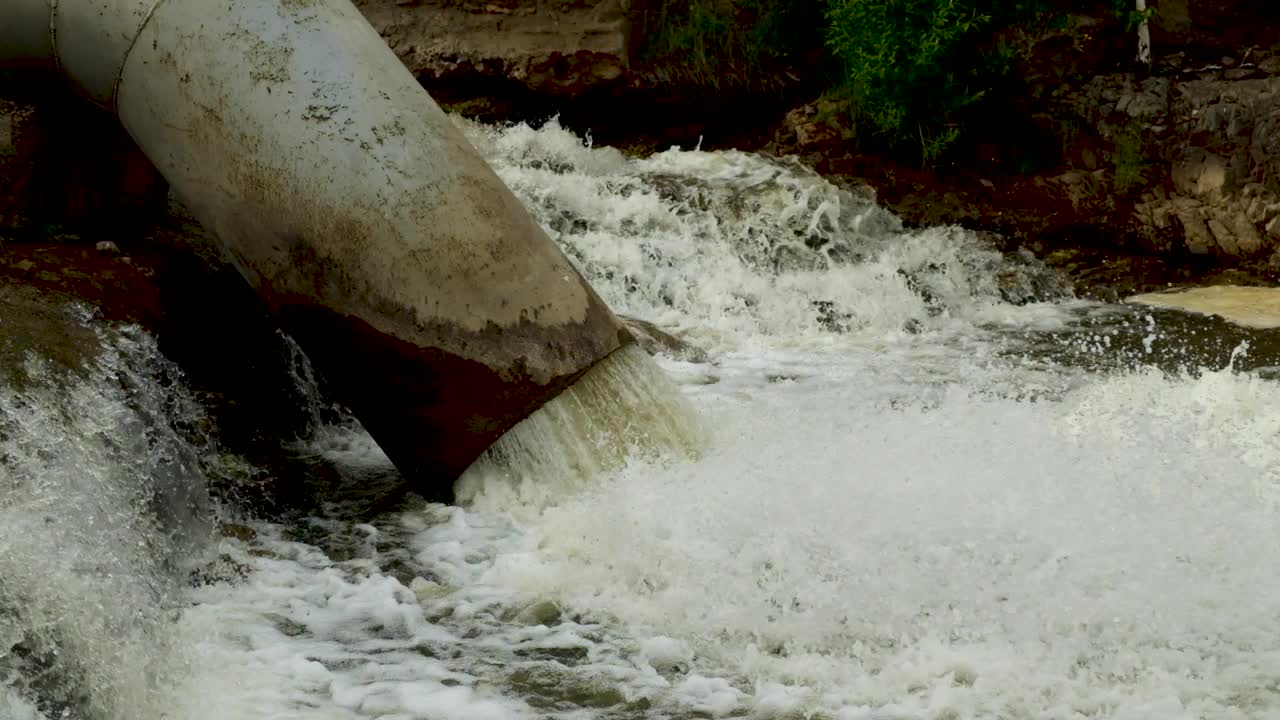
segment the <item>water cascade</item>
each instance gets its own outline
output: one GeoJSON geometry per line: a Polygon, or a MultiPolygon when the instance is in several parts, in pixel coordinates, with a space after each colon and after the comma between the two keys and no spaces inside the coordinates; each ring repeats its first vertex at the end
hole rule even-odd
{"type": "Polygon", "coordinates": [[[537,507],[572,493],[606,471],[619,469],[626,461],[647,456],[682,462],[697,456],[704,442],[704,432],[693,409],[666,376],[638,346],[630,345],[610,355],[558,396],[506,433],[473,464],[456,483],[455,494],[459,502],[497,508],[537,507]]]}
{"type": "Polygon", "coordinates": [[[424,494],[448,500],[453,481],[499,436],[575,381],[582,373],[633,338],[348,0],[231,0],[211,16],[205,0],[8,0],[0,10],[0,68],[55,67],[84,97],[112,111],[195,217],[216,236],[228,257],[282,326],[306,351],[408,481],[424,494]]]}
{"type": "MultiPolygon", "coordinates": [[[[0,718],[128,720],[434,718],[721,718],[871,720],[1054,718],[1261,720],[1280,712],[1273,648],[1280,642],[1279,523],[1280,344],[1274,330],[1245,328],[1168,309],[1077,301],[1034,259],[1002,253],[957,228],[905,229],[863,194],[833,185],[796,164],[739,153],[671,151],[640,159],[590,145],[560,128],[462,126],[490,163],[607,302],[706,350],[707,362],[661,356],[653,386],[616,382],[639,373],[631,350],[615,354],[493,447],[457,486],[467,505],[442,505],[417,496],[364,514],[325,509],[274,520],[243,518],[244,531],[212,538],[159,523],[157,488],[198,488],[225,463],[188,417],[186,395],[142,333],[123,332],[93,369],[48,392],[0,371],[0,718]],[[665,438],[635,431],[634,420],[676,414],[687,404],[702,420],[665,438]],[[697,453],[648,453],[649,443],[684,445],[701,437],[697,453]],[[629,409],[583,421],[575,407],[629,409]]],[[[344,478],[396,471],[371,438],[324,399],[311,437],[282,439],[344,478]]]]}
{"type": "MultiPolygon", "coordinates": [[[[102,333],[100,353],[71,370],[38,352],[18,353],[22,368],[0,387],[0,682],[0,718],[162,718],[174,700],[169,692],[187,673],[185,649],[171,628],[188,603],[186,574],[209,550],[212,515],[199,454],[215,452],[200,439],[200,408],[182,389],[176,369],[159,355],[151,338],[135,332],[102,333]]],[[[77,334],[96,332],[72,309],[59,322],[65,331],[77,334]]]]}

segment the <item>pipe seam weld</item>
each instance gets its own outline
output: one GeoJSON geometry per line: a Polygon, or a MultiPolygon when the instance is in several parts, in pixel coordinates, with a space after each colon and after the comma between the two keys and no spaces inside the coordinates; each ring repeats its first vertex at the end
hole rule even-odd
{"type": "MultiPolygon", "coordinates": [[[[110,101],[111,105],[110,110],[114,111],[118,104],[118,97],[123,78],[125,67],[138,41],[159,8],[167,0],[154,0],[137,29],[124,54],[121,59],[112,88],[110,101]]],[[[59,0],[51,0],[55,5],[59,0]]]]}
{"type": "Polygon", "coordinates": [[[50,47],[52,51],[52,58],[56,71],[61,74],[63,71],[60,56],[57,50],[57,24],[56,22],[59,0],[49,0],[49,26],[48,30],[50,39],[50,47]]]}

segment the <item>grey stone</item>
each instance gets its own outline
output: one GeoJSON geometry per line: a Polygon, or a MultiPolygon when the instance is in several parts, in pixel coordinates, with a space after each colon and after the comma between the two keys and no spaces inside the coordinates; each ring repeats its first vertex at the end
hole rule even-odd
{"type": "Polygon", "coordinates": [[[1188,210],[1178,209],[1176,214],[1183,228],[1183,233],[1186,247],[1192,254],[1208,254],[1215,244],[1214,238],[1200,213],[1195,210],[1188,210]]]}
{"type": "Polygon", "coordinates": [[[638,343],[651,355],[664,354],[686,362],[703,363],[708,361],[709,357],[706,351],[660,328],[653,323],[629,316],[618,316],[636,338],[638,343]]]}
{"type": "Polygon", "coordinates": [[[1243,215],[1237,213],[1233,215],[1234,220],[1232,228],[1238,250],[1243,255],[1252,255],[1262,249],[1264,243],[1261,235],[1258,231],[1256,225],[1243,215]]]}
{"type": "Polygon", "coordinates": [[[1270,114],[1259,114],[1259,122],[1253,127],[1249,150],[1250,160],[1253,166],[1251,175],[1264,183],[1274,186],[1280,185],[1280,99],[1273,104],[1270,114]]]}
{"type": "Polygon", "coordinates": [[[1207,225],[1215,240],[1217,245],[1221,248],[1229,255],[1239,255],[1239,249],[1235,238],[1232,232],[1217,218],[1208,220],[1207,225]]]}
{"type": "Polygon", "coordinates": [[[1164,115],[1169,107],[1170,81],[1165,78],[1149,78],[1143,82],[1139,91],[1122,99],[1125,108],[1116,107],[1132,118],[1141,118],[1150,121],[1164,115]]]}
{"type": "Polygon", "coordinates": [[[1265,226],[1265,230],[1269,237],[1276,239],[1280,239],[1280,215],[1272,218],[1265,226]]]}

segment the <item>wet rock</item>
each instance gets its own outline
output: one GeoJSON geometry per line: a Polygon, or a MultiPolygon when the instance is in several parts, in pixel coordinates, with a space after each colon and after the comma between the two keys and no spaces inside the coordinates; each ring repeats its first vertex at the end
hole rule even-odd
{"type": "Polygon", "coordinates": [[[566,672],[554,665],[541,664],[520,667],[512,671],[508,677],[508,687],[522,697],[533,707],[543,709],[571,710],[578,708],[603,709],[626,704],[626,698],[619,689],[606,685],[604,679],[578,676],[566,672]]]}
{"type": "MultiPolygon", "coordinates": [[[[210,238],[199,228],[175,217],[129,236],[132,262],[96,250],[93,243],[66,243],[36,234],[0,247],[0,380],[20,372],[25,351],[33,348],[62,367],[79,368],[97,346],[98,336],[119,324],[135,324],[155,335],[163,354],[182,368],[185,382],[203,402],[209,414],[210,430],[227,451],[247,457],[246,465],[283,466],[280,439],[297,437],[308,425],[310,414],[292,378],[292,359],[282,335],[235,269],[224,263],[210,238]],[[69,322],[63,308],[69,307],[79,314],[69,322]]],[[[280,476],[269,482],[257,475],[206,468],[216,493],[267,515],[295,502],[297,489],[305,484],[280,476]]]]}
{"type": "Polygon", "coordinates": [[[307,634],[307,627],[303,624],[278,614],[273,613],[267,615],[266,619],[270,620],[278,631],[287,637],[298,637],[307,634]]]}
{"type": "Polygon", "coordinates": [[[247,577],[252,570],[249,566],[237,561],[229,555],[224,553],[219,555],[216,559],[192,571],[190,575],[191,584],[195,586],[222,583],[236,583],[247,577]]]}
{"type": "Polygon", "coordinates": [[[529,625],[537,625],[552,626],[558,624],[562,616],[562,611],[557,603],[547,600],[543,600],[534,603],[521,610],[516,617],[516,621],[529,625]]]}
{"type": "Polygon", "coordinates": [[[108,241],[99,241],[95,246],[95,248],[98,252],[110,255],[119,255],[121,251],[119,247],[114,242],[108,241]]]}
{"type": "Polygon", "coordinates": [[[443,596],[449,592],[448,588],[444,587],[436,581],[421,577],[416,577],[410,581],[409,588],[412,591],[419,602],[427,602],[443,596]]]}
{"type": "Polygon", "coordinates": [[[775,152],[799,154],[803,156],[833,152],[847,153],[847,144],[855,137],[849,114],[838,101],[824,97],[789,111],[785,116],[773,139],[772,148],[775,152]]]}
{"type": "Polygon", "coordinates": [[[647,321],[627,316],[619,316],[623,323],[636,338],[638,343],[651,355],[664,354],[685,362],[698,363],[708,362],[709,357],[707,352],[670,333],[647,321]]]}
{"type": "Polygon", "coordinates": [[[577,665],[587,660],[590,653],[589,648],[581,646],[573,646],[571,647],[529,647],[516,650],[515,654],[519,657],[532,660],[551,660],[567,666],[577,665]]]}
{"type": "Polygon", "coordinates": [[[68,303],[67,297],[40,291],[32,287],[5,282],[0,277],[0,383],[21,387],[31,380],[28,362],[35,361],[60,372],[83,373],[91,361],[102,353],[104,336],[85,320],[85,316],[68,303]]]}
{"type": "Polygon", "coordinates": [[[248,526],[234,523],[224,523],[219,528],[220,534],[224,537],[231,538],[245,542],[249,542],[257,538],[257,531],[248,526]]]}
{"type": "Polygon", "coordinates": [[[1119,252],[1105,247],[1058,248],[1044,256],[1045,265],[1067,274],[1080,296],[1114,303],[1130,295],[1165,290],[1172,286],[1194,282],[1210,273],[1210,269],[1202,258],[1199,262],[1182,259],[1175,262],[1156,255],[1119,252]]]}

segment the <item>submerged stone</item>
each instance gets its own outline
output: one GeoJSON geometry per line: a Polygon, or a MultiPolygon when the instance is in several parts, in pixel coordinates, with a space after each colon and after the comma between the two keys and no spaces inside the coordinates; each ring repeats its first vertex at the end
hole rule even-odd
{"type": "Polygon", "coordinates": [[[637,318],[619,315],[619,318],[644,350],[651,355],[666,354],[678,360],[693,363],[705,363],[709,361],[709,355],[705,350],[663,329],[651,322],[637,318]]]}
{"type": "Polygon", "coordinates": [[[601,709],[615,707],[626,703],[627,698],[619,689],[588,678],[579,677],[566,673],[562,668],[552,664],[532,664],[515,669],[508,677],[508,687],[535,708],[569,710],[580,708],[601,709]]]}
{"type": "Polygon", "coordinates": [[[556,602],[549,600],[541,600],[526,607],[519,612],[516,617],[516,621],[529,625],[536,625],[551,626],[559,623],[562,615],[562,610],[556,602]]]}

